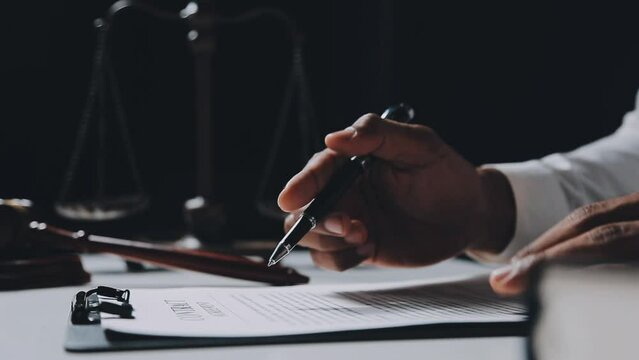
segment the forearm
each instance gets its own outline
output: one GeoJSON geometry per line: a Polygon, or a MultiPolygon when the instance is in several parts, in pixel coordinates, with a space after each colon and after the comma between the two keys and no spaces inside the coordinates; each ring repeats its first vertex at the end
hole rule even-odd
{"type": "MultiPolygon", "coordinates": [[[[624,124],[617,132],[612,135],[565,154],[554,154],[539,160],[533,160],[521,163],[490,165],[481,169],[484,173],[491,168],[493,172],[503,174],[502,179],[495,175],[488,192],[504,193],[504,181],[510,185],[513,207],[512,226],[503,223],[501,232],[493,232],[494,239],[489,239],[469,249],[469,255],[485,261],[507,261],[511,255],[541,234],[576,208],[586,204],[639,191],[639,121],[636,117],[636,113],[631,113],[626,116],[624,124]],[[506,228],[511,229],[510,238],[504,241],[504,236],[508,237],[506,228]]],[[[498,222],[502,219],[509,221],[508,213],[503,212],[504,196],[495,195],[494,217],[486,217],[498,222]]],[[[491,227],[500,228],[487,220],[491,227]]]]}

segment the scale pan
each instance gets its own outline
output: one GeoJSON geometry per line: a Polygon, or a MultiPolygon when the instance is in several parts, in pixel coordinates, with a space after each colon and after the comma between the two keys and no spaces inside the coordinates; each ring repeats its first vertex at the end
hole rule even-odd
{"type": "Polygon", "coordinates": [[[62,217],[72,220],[97,222],[104,221],[118,220],[138,213],[146,209],[149,203],[147,196],[143,195],[135,195],[131,196],[126,196],[94,200],[75,201],[59,202],[55,204],[55,212],[62,217]]]}

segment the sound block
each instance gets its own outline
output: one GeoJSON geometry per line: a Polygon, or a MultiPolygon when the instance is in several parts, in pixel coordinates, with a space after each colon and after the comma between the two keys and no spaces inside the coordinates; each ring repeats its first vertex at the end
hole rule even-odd
{"type": "Polygon", "coordinates": [[[90,281],[90,274],[85,271],[83,267],[79,255],[72,253],[51,253],[29,254],[27,253],[19,254],[14,254],[9,255],[3,254],[0,258],[0,291],[26,289],[43,288],[63,286],[79,285],[84,284],[90,281]]]}

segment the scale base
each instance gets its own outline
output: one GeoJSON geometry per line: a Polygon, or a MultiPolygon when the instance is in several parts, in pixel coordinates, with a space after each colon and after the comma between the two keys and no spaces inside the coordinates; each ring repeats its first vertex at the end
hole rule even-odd
{"type": "Polygon", "coordinates": [[[184,214],[188,237],[193,237],[204,244],[212,244],[228,242],[229,240],[224,234],[222,230],[227,221],[226,215],[223,206],[219,203],[211,204],[203,197],[200,196],[187,200],[184,205],[184,214]]]}

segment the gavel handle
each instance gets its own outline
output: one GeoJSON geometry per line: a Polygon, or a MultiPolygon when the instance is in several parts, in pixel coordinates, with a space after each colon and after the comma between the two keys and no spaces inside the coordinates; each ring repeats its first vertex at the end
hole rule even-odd
{"type": "Polygon", "coordinates": [[[87,234],[83,231],[74,232],[54,227],[43,223],[33,222],[28,226],[34,234],[34,240],[53,248],[83,252],[101,252],[115,254],[128,259],[153,263],[158,265],[184,269],[236,278],[268,283],[276,285],[290,285],[307,283],[309,278],[298,273],[294,269],[282,266],[274,267],[268,267],[266,262],[254,261],[245,257],[202,250],[195,250],[183,249],[175,247],[87,234]]]}

